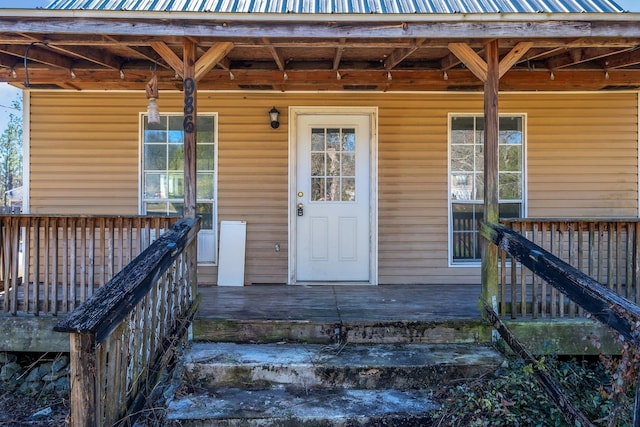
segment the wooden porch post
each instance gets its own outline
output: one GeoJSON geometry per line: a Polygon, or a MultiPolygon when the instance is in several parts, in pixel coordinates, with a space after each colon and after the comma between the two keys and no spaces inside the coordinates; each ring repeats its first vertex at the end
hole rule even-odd
{"type": "MultiPolygon", "coordinates": [[[[484,195],[484,218],[485,222],[497,223],[499,219],[498,157],[499,125],[499,111],[498,104],[500,75],[498,41],[494,40],[486,45],[487,78],[484,83],[484,105],[485,127],[484,156],[484,174],[485,178],[484,195]]],[[[481,299],[491,306],[493,297],[498,295],[498,248],[486,239],[482,239],[482,273],[481,277],[482,283],[482,292],[481,299]]]]}
{"type": "Polygon", "coordinates": [[[196,203],[197,197],[196,193],[197,165],[196,161],[197,133],[197,93],[196,70],[196,45],[191,40],[185,39],[184,44],[183,59],[184,115],[183,121],[184,141],[184,217],[189,218],[195,218],[196,214],[196,203]]]}

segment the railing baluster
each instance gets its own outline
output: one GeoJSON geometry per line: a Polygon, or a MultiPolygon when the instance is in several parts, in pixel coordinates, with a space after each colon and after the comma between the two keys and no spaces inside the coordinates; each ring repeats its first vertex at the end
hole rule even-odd
{"type": "Polygon", "coordinates": [[[69,269],[68,265],[69,261],[69,244],[68,223],[67,218],[61,218],[60,223],[62,230],[62,254],[61,258],[62,264],[62,273],[60,283],[62,287],[62,294],[61,309],[64,313],[69,311],[68,303],[69,293],[69,282],[68,277],[69,269]]]}
{"type": "Polygon", "coordinates": [[[37,294],[34,296],[31,292],[31,249],[31,229],[30,218],[23,217],[21,220],[21,234],[22,232],[24,237],[23,246],[23,276],[24,298],[24,311],[27,313],[31,313],[33,307],[37,307],[37,294]],[[35,298],[34,302],[30,301],[35,298]]]}
{"type": "MultiPolygon", "coordinates": [[[[576,232],[575,227],[575,222],[567,223],[568,254],[568,263],[572,265],[577,265],[576,252],[575,247],[575,238],[574,236],[576,232]]],[[[569,318],[575,318],[575,305],[573,301],[569,300],[569,307],[568,314],[569,318]]]]}
{"type": "Polygon", "coordinates": [[[633,282],[635,290],[635,303],[638,304],[640,303],[640,222],[636,222],[634,229],[634,278],[633,282]]]}
{"type": "Polygon", "coordinates": [[[69,287],[70,285],[69,294],[69,310],[72,311],[75,309],[76,303],[77,271],[78,260],[77,255],[77,218],[68,218],[71,239],[70,244],[70,270],[69,287]]]}

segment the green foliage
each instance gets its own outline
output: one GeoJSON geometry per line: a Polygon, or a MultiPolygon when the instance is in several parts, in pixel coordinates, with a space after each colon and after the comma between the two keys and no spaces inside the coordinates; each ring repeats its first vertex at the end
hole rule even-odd
{"type": "MultiPolygon", "coordinates": [[[[508,426],[571,427],[561,412],[539,384],[533,372],[535,366],[527,365],[519,360],[509,360],[508,367],[502,368],[491,377],[445,389],[435,397],[443,403],[437,417],[436,426],[467,426],[471,427],[490,426],[495,427],[508,426]]],[[[633,405],[632,393],[613,395],[604,391],[611,388],[614,366],[600,363],[595,360],[561,360],[552,356],[547,356],[540,359],[535,368],[547,371],[558,381],[573,403],[596,425],[624,427],[632,425],[631,411],[617,411],[621,404],[628,409],[627,405],[633,405]],[[610,416],[613,412],[618,414],[615,424],[611,424],[610,416]]]]}
{"type": "MultiPolygon", "coordinates": [[[[12,189],[22,186],[22,149],[23,135],[22,114],[10,113],[7,126],[0,136],[0,196],[2,199],[0,203],[5,206],[8,204],[8,198],[6,192],[12,189]]],[[[14,100],[11,104],[11,108],[19,113],[22,109],[22,98],[14,100]]]]}

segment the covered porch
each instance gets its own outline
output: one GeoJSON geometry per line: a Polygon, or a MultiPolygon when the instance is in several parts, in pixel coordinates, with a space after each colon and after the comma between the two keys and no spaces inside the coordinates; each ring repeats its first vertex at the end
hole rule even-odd
{"type": "MultiPolygon", "coordinates": [[[[453,223],[448,165],[447,112],[471,111],[484,121],[481,143],[485,161],[472,172],[484,171],[482,188],[471,202],[484,205],[485,220],[497,222],[499,214],[498,154],[502,95],[538,92],[624,93],[635,107],[640,78],[636,16],[610,7],[596,13],[507,13],[455,14],[429,10],[374,14],[369,11],[344,11],[325,16],[326,11],[254,14],[230,10],[206,14],[195,12],[140,11],[135,20],[118,10],[67,10],[63,7],[34,13],[10,9],[0,21],[4,42],[0,59],[2,79],[33,94],[32,127],[33,151],[48,157],[50,140],[55,140],[56,156],[74,155],[90,146],[79,137],[71,147],[66,134],[85,135],[87,127],[98,124],[96,157],[109,153],[114,138],[107,129],[129,116],[127,139],[141,131],[133,117],[145,121],[139,105],[123,106],[146,89],[141,106],[161,93],[173,110],[178,105],[184,154],[182,212],[187,217],[197,216],[197,113],[201,104],[225,109],[226,157],[217,177],[223,177],[209,224],[214,231],[220,219],[242,217],[255,227],[248,248],[254,282],[288,283],[292,275],[291,230],[297,219],[297,189],[288,186],[288,131],[297,125],[282,113],[280,124],[269,129],[264,105],[253,107],[252,95],[263,103],[271,95],[284,105],[344,106],[381,105],[370,125],[374,134],[380,130],[381,150],[370,155],[370,164],[381,164],[370,180],[368,217],[373,233],[369,258],[372,284],[381,276],[403,292],[405,278],[423,283],[424,317],[456,315],[460,307],[475,307],[479,297],[488,302],[495,296],[502,314],[517,318],[571,318],[582,315],[551,290],[500,259],[497,248],[486,245],[481,268],[455,265],[450,255],[453,223]],[[92,116],[78,129],[73,116],[67,128],[57,128],[63,106],[78,117],[92,116]],[[383,100],[393,93],[411,92],[413,115],[407,121],[402,99],[383,100]],[[106,105],[112,115],[106,122],[95,121],[97,105],[106,105]],[[464,93],[445,112],[438,111],[443,102],[464,93]],[[264,113],[264,123],[254,122],[258,112],[264,113]],[[308,92],[324,95],[322,100],[309,98],[308,92]],[[436,94],[438,98],[420,99],[422,94],[436,94]],[[115,91],[132,91],[119,98],[115,91]],[[464,285],[455,278],[465,275],[464,285]],[[433,138],[422,142],[423,133],[433,138]]],[[[53,232],[60,245],[46,253],[37,253],[46,234],[19,231],[14,218],[4,227],[11,245],[5,244],[4,287],[3,311],[17,320],[23,313],[35,320],[67,314],[90,294],[84,274],[93,265],[80,237],[64,223],[53,232]],[[22,262],[37,280],[21,280],[16,255],[23,233],[34,260],[46,259],[46,266],[22,262]]],[[[114,207],[113,200],[127,200],[113,209],[140,211],[147,195],[132,150],[146,149],[135,140],[115,166],[128,173],[126,197],[105,182],[110,168],[84,162],[71,172],[59,167],[62,160],[31,171],[29,212],[62,212],[75,204],[87,211],[114,207]],[[103,167],[86,189],[64,188],[48,182],[53,170],[77,180],[93,167],[103,167]]],[[[548,227],[540,222],[552,250],[578,262],[593,259],[593,249],[599,249],[597,272],[605,265],[607,285],[628,295],[636,295],[635,238],[630,233],[612,234],[609,227],[575,238],[574,246],[553,246],[564,233],[562,225],[548,227]],[[580,245],[586,236],[609,238],[605,246],[580,245]]],[[[580,212],[596,212],[601,218],[638,214],[637,185],[637,159],[624,163],[636,176],[625,175],[625,191],[618,193],[614,185],[616,172],[609,170],[593,205],[580,212]],[[624,194],[613,215],[603,197],[614,199],[624,194]]],[[[556,183],[545,181],[550,169],[562,164],[563,158],[548,160],[556,146],[550,131],[546,98],[538,104],[540,144],[536,200],[525,214],[538,215],[559,200],[548,196],[556,183]]],[[[291,304],[301,303],[301,316],[323,306],[329,289],[336,293],[343,288],[321,286],[308,306],[292,295],[291,304]]],[[[100,251],[105,269],[122,269],[124,258],[109,253],[115,245],[100,251]]],[[[473,220],[463,238],[476,255],[483,244],[473,220]]],[[[238,290],[215,289],[210,292],[238,292],[247,312],[262,308],[240,294],[255,292],[249,287],[238,290]]],[[[598,138],[637,144],[637,133],[613,134],[598,138]]],[[[525,112],[526,94],[519,101],[507,100],[512,110],[525,112]]],[[[578,180],[589,167],[595,148],[573,177],[578,180]]],[[[284,301],[276,301],[273,316],[292,310],[284,301]]],[[[351,298],[371,303],[383,314],[387,310],[355,293],[351,298]]],[[[578,108],[581,100],[568,99],[566,108],[578,108]]],[[[607,130],[618,124],[615,117],[606,122],[607,130]]],[[[302,291],[277,286],[279,293],[302,291]]],[[[635,229],[631,220],[620,227],[625,230],[635,229]]],[[[565,212],[576,203],[566,203],[558,211],[565,212]]],[[[479,309],[464,310],[479,319],[479,309]]],[[[619,121],[637,130],[627,117],[619,121]]],[[[582,220],[567,218],[557,224],[582,220]]],[[[389,311],[405,312],[403,306],[389,311]]],[[[214,276],[217,266],[208,266],[214,276]]]]}

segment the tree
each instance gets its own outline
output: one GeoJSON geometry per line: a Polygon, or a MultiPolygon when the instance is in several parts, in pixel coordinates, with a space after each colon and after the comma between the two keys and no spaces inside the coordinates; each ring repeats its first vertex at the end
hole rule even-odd
{"type": "Polygon", "coordinates": [[[2,198],[3,207],[8,205],[8,191],[22,186],[22,155],[23,133],[22,115],[20,114],[22,110],[22,101],[20,97],[11,103],[10,109],[18,113],[10,112],[7,126],[0,136],[0,194],[2,198]]]}

